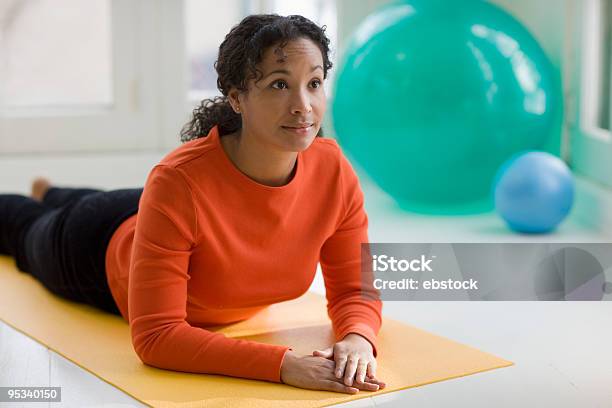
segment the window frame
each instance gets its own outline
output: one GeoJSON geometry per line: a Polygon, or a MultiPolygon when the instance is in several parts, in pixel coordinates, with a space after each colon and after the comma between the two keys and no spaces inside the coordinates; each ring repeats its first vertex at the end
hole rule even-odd
{"type": "Polygon", "coordinates": [[[0,155],[10,155],[28,153],[52,153],[145,150],[159,147],[158,119],[156,102],[159,90],[155,85],[159,73],[155,70],[158,32],[156,23],[159,19],[159,5],[151,7],[150,3],[159,3],[159,0],[111,0],[112,70],[113,101],[110,107],[83,106],[38,108],[4,108],[0,113],[0,155]]]}
{"type": "Polygon", "coordinates": [[[569,140],[569,161],[574,171],[602,184],[612,189],[612,131],[600,127],[598,115],[602,98],[601,92],[612,92],[612,90],[603,90],[603,53],[612,51],[603,49],[603,36],[602,13],[605,1],[612,3],[612,0],[585,0],[581,1],[569,1],[568,6],[568,19],[567,46],[564,58],[567,67],[566,102],[566,112],[569,140]]]}

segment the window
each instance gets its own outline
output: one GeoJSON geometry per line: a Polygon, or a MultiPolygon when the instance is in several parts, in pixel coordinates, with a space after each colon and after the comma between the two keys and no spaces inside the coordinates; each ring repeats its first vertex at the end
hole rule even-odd
{"type": "Polygon", "coordinates": [[[147,150],[159,147],[160,139],[158,106],[159,58],[157,46],[160,42],[159,6],[152,6],[153,2],[106,0],[3,0],[0,4],[0,154],[132,150],[147,150]]]}
{"type": "Polygon", "coordinates": [[[602,46],[603,71],[601,100],[599,116],[601,128],[612,131],[612,107],[611,103],[612,95],[612,0],[606,0],[602,5],[602,17],[603,15],[602,32],[603,37],[602,46]]]}
{"type": "Polygon", "coordinates": [[[611,35],[612,11],[612,0],[583,0],[568,2],[568,20],[567,51],[565,61],[566,71],[566,120],[568,124],[570,163],[574,172],[612,188],[612,154],[611,103],[612,87],[611,83],[612,69],[612,42],[611,35]]]}
{"type": "Polygon", "coordinates": [[[198,101],[220,93],[217,89],[217,74],[214,68],[214,63],[217,59],[219,46],[230,29],[239,22],[246,14],[247,1],[241,0],[224,0],[223,7],[219,7],[218,3],[213,1],[185,0],[185,21],[187,58],[189,82],[188,99],[192,101],[198,101]]]}
{"type": "Polygon", "coordinates": [[[583,38],[582,45],[583,50],[582,67],[582,92],[581,121],[582,127],[587,136],[606,141],[612,140],[610,121],[611,112],[610,105],[610,99],[612,91],[610,75],[612,75],[611,59],[612,49],[611,31],[612,19],[612,0],[585,0],[583,4],[583,20],[581,25],[583,38]]]}
{"type": "MultiPolygon", "coordinates": [[[[197,102],[218,95],[214,66],[219,46],[230,29],[246,15],[256,13],[301,14],[328,28],[326,32],[332,43],[331,57],[334,64],[336,36],[336,0],[225,0],[221,2],[209,0],[0,0],[0,156],[18,153],[167,150],[180,145],[179,133],[197,102]]],[[[333,69],[327,82],[332,82],[333,69]]]]}
{"type": "Polygon", "coordinates": [[[0,55],[3,74],[2,100],[6,108],[19,108],[59,106],[81,106],[85,105],[106,106],[112,104],[112,65],[110,21],[110,0],[88,0],[87,14],[83,14],[78,0],[62,0],[60,6],[56,0],[40,0],[38,1],[8,1],[1,12],[2,45],[3,51],[0,55]]]}

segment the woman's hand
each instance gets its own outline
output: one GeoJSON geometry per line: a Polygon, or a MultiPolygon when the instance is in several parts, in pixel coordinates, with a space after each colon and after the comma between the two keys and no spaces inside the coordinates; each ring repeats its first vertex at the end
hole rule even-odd
{"type": "Polygon", "coordinates": [[[292,350],[288,350],[285,354],[281,368],[281,381],[286,384],[307,389],[332,391],[344,393],[355,394],[360,390],[375,391],[379,389],[379,384],[372,382],[368,380],[361,384],[356,384],[353,386],[348,386],[344,384],[335,377],[334,372],[335,362],[329,359],[316,356],[300,356],[292,350]]]}
{"type": "Polygon", "coordinates": [[[358,388],[364,384],[370,383],[377,384],[381,389],[385,387],[385,383],[376,379],[376,374],[377,362],[373,355],[373,351],[371,343],[359,334],[353,333],[349,333],[344,339],[334,344],[334,346],[321,351],[316,349],[313,353],[313,356],[318,356],[335,361],[334,373],[336,378],[343,379],[344,384],[349,387],[355,384],[358,388]]]}

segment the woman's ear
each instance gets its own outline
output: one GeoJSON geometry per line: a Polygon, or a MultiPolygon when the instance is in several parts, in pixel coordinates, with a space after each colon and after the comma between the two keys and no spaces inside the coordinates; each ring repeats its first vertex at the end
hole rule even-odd
{"type": "Polygon", "coordinates": [[[240,113],[240,108],[239,97],[238,99],[239,92],[235,89],[233,89],[228,92],[228,100],[232,108],[236,113],[240,113]]]}

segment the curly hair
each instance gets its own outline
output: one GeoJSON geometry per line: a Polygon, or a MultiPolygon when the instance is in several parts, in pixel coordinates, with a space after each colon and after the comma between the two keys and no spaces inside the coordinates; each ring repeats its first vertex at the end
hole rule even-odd
{"type": "MultiPolygon", "coordinates": [[[[276,14],[258,14],[247,16],[228,33],[219,48],[218,58],[214,65],[218,75],[217,86],[222,95],[209,99],[204,99],[197,108],[193,109],[193,118],[180,130],[181,142],[185,142],[202,137],[206,137],[211,128],[218,124],[220,135],[232,133],[242,128],[241,114],[234,112],[227,98],[229,90],[234,87],[241,91],[246,92],[248,88],[247,82],[251,79],[259,80],[264,74],[255,66],[261,62],[265,51],[272,46],[277,45],[278,49],[282,49],[289,41],[303,38],[312,40],[320,49],[323,58],[324,80],[332,64],[329,59],[329,45],[330,41],[325,34],[326,26],[320,27],[310,20],[299,15],[280,16],[276,14]]],[[[316,137],[323,137],[323,131],[321,127],[316,137]]]]}

